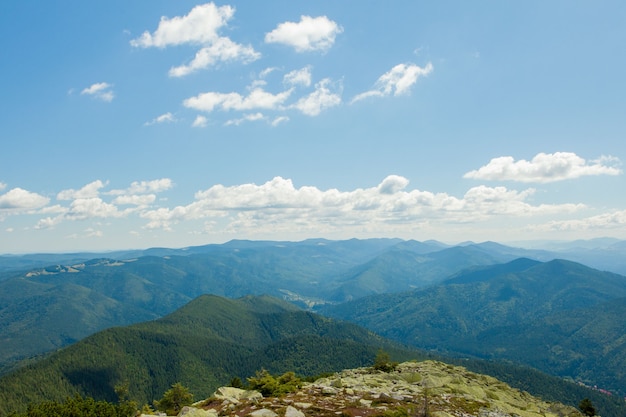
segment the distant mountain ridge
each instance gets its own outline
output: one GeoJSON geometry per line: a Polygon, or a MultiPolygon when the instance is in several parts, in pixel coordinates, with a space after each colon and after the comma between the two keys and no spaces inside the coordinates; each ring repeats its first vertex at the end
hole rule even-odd
{"type": "Polygon", "coordinates": [[[454,275],[439,285],[402,293],[372,296],[322,309],[323,314],[357,323],[386,337],[420,348],[448,354],[477,356],[482,358],[505,359],[527,364],[551,374],[574,378],[592,385],[597,385],[622,395],[626,382],[626,342],[623,336],[626,332],[623,315],[626,310],[626,276],[598,271],[577,263],[561,260],[542,262],[521,258],[505,264],[473,267],[454,275]]]}
{"type": "MultiPolygon", "coordinates": [[[[201,294],[209,293],[234,298],[249,294],[268,294],[283,298],[307,308],[316,309],[326,303],[337,303],[375,294],[395,293],[436,284],[468,267],[501,264],[523,256],[541,261],[553,259],[550,252],[509,247],[492,242],[451,246],[435,241],[418,242],[395,239],[377,239],[334,241],[322,239],[312,239],[299,242],[251,241],[235,240],[222,244],[215,244],[178,249],[154,248],[144,250],[111,252],[103,256],[89,253],[0,256],[0,346],[0,374],[12,368],[16,361],[57,349],[104,328],[153,319],[167,314],[201,294]]],[[[616,248],[620,242],[602,242],[601,248],[616,248]]]]}
{"type": "Polygon", "coordinates": [[[442,248],[442,244],[384,239],[333,241],[315,239],[301,242],[276,242],[232,241],[225,244],[179,249],[156,248],[141,252],[126,252],[126,258],[96,258],[84,260],[78,255],[69,255],[76,262],[0,273],[0,346],[0,373],[11,368],[15,361],[56,349],[106,327],[129,324],[162,316],[173,311],[201,294],[209,293],[234,298],[249,294],[267,294],[286,298],[302,306],[311,307],[321,303],[336,302],[376,293],[400,291],[426,285],[468,265],[500,262],[504,257],[485,255],[482,251],[471,248],[442,248]],[[47,317],[46,322],[39,324],[35,317],[47,317]],[[455,250],[464,251],[465,255],[459,257],[455,250]],[[386,279],[393,270],[394,280],[386,279]]]}

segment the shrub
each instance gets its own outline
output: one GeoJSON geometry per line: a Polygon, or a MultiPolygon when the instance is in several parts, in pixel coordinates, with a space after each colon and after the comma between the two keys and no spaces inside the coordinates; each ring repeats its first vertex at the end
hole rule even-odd
{"type": "Polygon", "coordinates": [[[385,372],[390,372],[396,369],[398,362],[391,362],[389,354],[381,349],[379,349],[375,358],[373,368],[380,371],[385,372]]]}
{"type": "Polygon", "coordinates": [[[273,396],[277,396],[296,391],[298,389],[302,386],[302,381],[292,372],[288,372],[276,378],[270,374],[267,370],[262,369],[253,377],[248,378],[249,388],[259,390],[264,397],[273,396]]]}
{"type": "Polygon", "coordinates": [[[190,393],[189,390],[180,383],[174,383],[170,389],[166,391],[161,399],[155,402],[155,405],[159,411],[164,411],[169,415],[177,415],[184,406],[191,405],[193,398],[193,394],[190,393]]]}

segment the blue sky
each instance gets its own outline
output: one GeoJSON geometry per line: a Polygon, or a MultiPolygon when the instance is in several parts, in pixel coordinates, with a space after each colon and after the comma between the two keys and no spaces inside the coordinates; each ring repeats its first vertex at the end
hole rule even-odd
{"type": "Polygon", "coordinates": [[[47,252],[199,245],[237,239],[299,240],[309,238],[394,237],[451,242],[473,241],[569,240],[607,236],[626,239],[626,184],[622,165],[626,158],[626,25],[626,4],[620,1],[431,2],[405,1],[288,1],[207,3],[182,0],[110,1],[104,2],[11,0],[0,3],[0,253],[47,252]]]}

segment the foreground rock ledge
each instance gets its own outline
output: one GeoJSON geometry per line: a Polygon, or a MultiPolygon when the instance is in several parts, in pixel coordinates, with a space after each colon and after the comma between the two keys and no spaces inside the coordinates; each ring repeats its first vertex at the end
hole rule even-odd
{"type": "Polygon", "coordinates": [[[392,417],[413,416],[450,417],[581,417],[581,413],[575,408],[558,403],[545,402],[525,392],[513,388],[495,378],[470,372],[464,368],[434,361],[408,362],[399,364],[394,372],[386,373],[367,368],[346,370],[303,386],[299,391],[280,397],[265,398],[258,392],[226,387],[220,388],[210,398],[183,409],[178,416],[197,417],[228,416],[277,417],[366,417],[379,416],[392,417]]]}

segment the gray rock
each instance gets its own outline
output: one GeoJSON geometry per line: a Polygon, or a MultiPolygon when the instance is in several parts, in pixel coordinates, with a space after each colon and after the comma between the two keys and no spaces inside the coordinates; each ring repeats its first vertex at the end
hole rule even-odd
{"type": "Polygon", "coordinates": [[[305,414],[301,411],[291,406],[289,406],[286,408],[285,417],[305,417],[305,414]]]}
{"type": "Polygon", "coordinates": [[[278,417],[278,413],[277,415],[274,411],[267,409],[259,409],[261,410],[256,410],[250,413],[249,416],[254,417],[278,417]]]}
{"type": "Polygon", "coordinates": [[[264,398],[260,392],[253,390],[245,390],[237,388],[231,387],[219,387],[212,396],[218,399],[233,399],[237,400],[236,402],[243,400],[254,400],[264,398]]]}
{"type": "Polygon", "coordinates": [[[177,417],[214,417],[218,415],[214,410],[209,411],[202,409],[187,406],[182,408],[177,417]]]}
{"type": "Polygon", "coordinates": [[[322,393],[325,395],[335,395],[338,393],[337,389],[336,389],[332,387],[326,386],[322,388],[322,393]]]}

